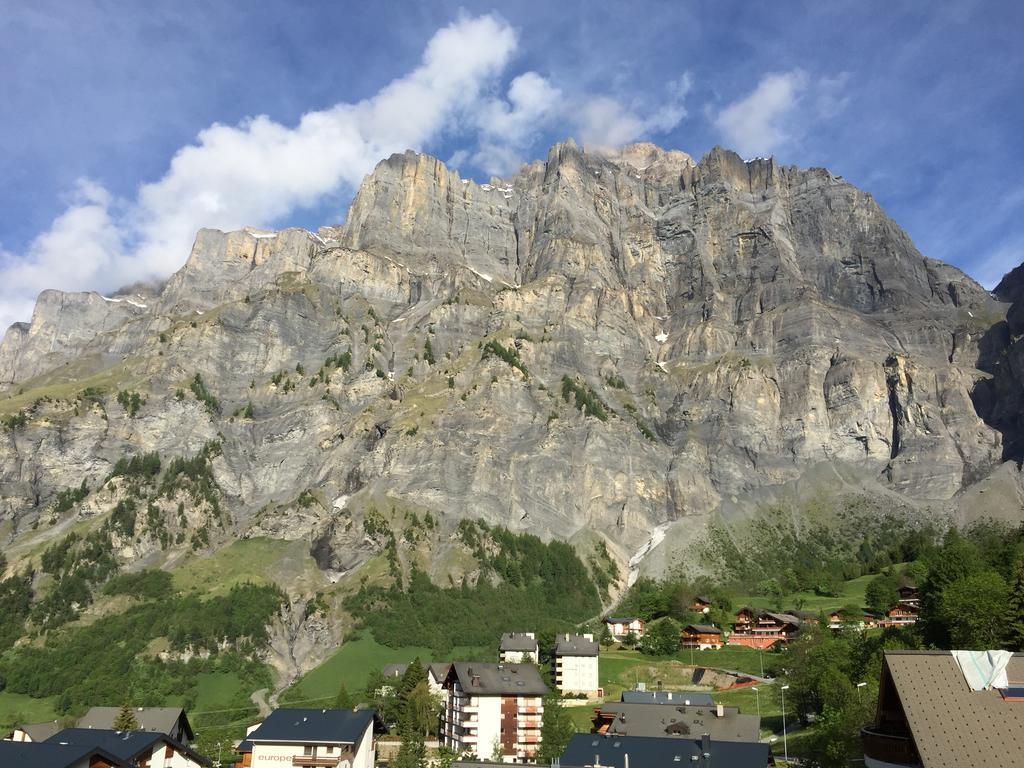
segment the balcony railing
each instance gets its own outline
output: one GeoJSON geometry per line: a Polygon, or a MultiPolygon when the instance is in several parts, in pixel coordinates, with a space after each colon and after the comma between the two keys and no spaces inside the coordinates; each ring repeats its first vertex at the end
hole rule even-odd
{"type": "Polygon", "coordinates": [[[292,765],[301,768],[335,768],[343,757],[351,758],[351,755],[342,755],[338,755],[294,756],[292,759],[292,765]]]}
{"type": "Polygon", "coordinates": [[[873,725],[860,730],[865,757],[882,762],[904,766],[920,766],[921,764],[912,740],[906,733],[896,733],[873,725]]]}

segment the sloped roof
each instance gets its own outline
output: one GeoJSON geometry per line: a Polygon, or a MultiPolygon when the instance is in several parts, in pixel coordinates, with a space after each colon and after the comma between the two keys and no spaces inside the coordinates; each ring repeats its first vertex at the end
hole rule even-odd
{"type": "Polygon", "coordinates": [[[715,704],[710,694],[702,692],[680,691],[646,691],[624,690],[621,695],[621,701],[629,703],[650,703],[662,705],[673,705],[688,704],[698,706],[714,706],[715,704]]]}
{"type": "Polygon", "coordinates": [[[538,649],[538,644],[536,639],[525,633],[504,633],[501,638],[499,649],[501,651],[509,651],[536,652],[538,649]]]}
{"type": "Polygon", "coordinates": [[[385,678],[399,678],[404,675],[408,668],[409,664],[405,663],[392,663],[385,665],[382,669],[382,673],[385,678]]]}
{"type": "Polygon", "coordinates": [[[595,641],[591,640],[579,635],[559,635],[556,639],[554,650],[555,656],[599,656],[599,644],[595,641]]]}
{"type": "MultiPolygon", "coordinates": [[[[600,764],[609,768],[624,768],[628,754],[629,765],[635,768],[678,768],[682,765],[691,765],[693,756],[699,758],[703,753],[700,739],[634,737],[630,736],[605,736],[590,734],[576,734],[570,740],[561,757],[562,765],[593,765],[595,756],[599,758],[600,764]]],[[[710,765],[738,768],[764,768],[768,765],[769,744],[756,742],[726,742],[712,739],[709,746],[710,765]]]]}
{"type": "MultiPolygon", "coordinates": [[[[884,664],[894,684],[924,768],[937,768],[941,766],[997,766],[1004,768],[1024,766],[1024,702],[1006,702],[997,690],[972,691],[949,651],[885,651],[884,664]]],[[[1024,654],[1016,653],[1006,667],[1009,681],[1024,681],[1024,654]]]]}
{"type": "Polygon", "coordinates": [[[276,709],[260,725],[247,736],[246,740],[253,743],[272,742],[313,743],[340,743],[357,744],[368,727],[372,726],[375,715],[375,710],[299,709],[276,709]]]}
{"type": "Polygon", "coordinates": [[[79,727],[64,729],[48,739],[45,743],[75,745],[97,748],[128,762],[143,753],[151,750],[156,743],[169,744],[177,750],[204,765],[209,765],[210,761],[190,748],[160,732],[139,730],[122,732],[109,729],[86,728],[79,727]]]}
{"type": "MultiPolygon", "coordinates": [[[[180,719],[184,717],[184,724],[187,737],[191,740],[194,736],[184,710],[179,707],[140,707],[132,710],[134,716],[139,725],[139,730],[166,734],[170,734],[180,719]]],[[[78,728],[113,729],[115,720],[120,712],[120,707],[91,707],[78,722],[78,728]]]]}
{"type": "Polygon", "coordinates": [[[70,768],[91,757],[99,757],[118,768],[128,768],[129,763],[109,753],[95,747],[79,745],[51,743],[0,741],[0,765],[21,768],[70,768]]]}
{"type": "Polygon", "coordinates": [[[729,741],[755,741],[759,740],[760,718],[756,715],[741,715],[737,707],[723,707],[723,716],[717,716],[717,708],[697,705],[669,707],[662,704],[644,703],[611,702],[601,705],[600,712],[607,717],[612,715],[615,719],[609,723],[607,733],[614,735],[649,737],[698,738],[706,732],[714,739],[729,741]]]}
{"type": "Polygon", "coordinates": [[[698,624],[691,624],[684,627],[684,630],[692,630],[698,633],[705,634],[716,634],[720,635],[722,631],[721,629],[712,625],[698,624]]]}
{"type": "Polygon", "coordinates": [[[43,742],[61,730],[61,726],[57,720],[35,723],[28,723],[17,726],[27,734],[32,741],[37,742],[43,742]]]}
{"type": "Polygon", "coordinates": [[[605,619],[605,623],[621,623],[628,624],[640,620],[639,617],[612,617],[610,616],[605,619]]]}
{"type": "Polygon", "coordinates": [[[473,696],[534,696],[543,695],[548,692],[548,688],[544,683],[536,667],[528,664],[494,664],[471,662],[454,662],[448,677],[456,677],[465,692],[473,696]]]}

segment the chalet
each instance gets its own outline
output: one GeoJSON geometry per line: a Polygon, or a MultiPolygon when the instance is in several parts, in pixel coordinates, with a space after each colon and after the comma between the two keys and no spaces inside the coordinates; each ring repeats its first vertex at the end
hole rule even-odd
{"type": "Polygon", "coordinates": [[[759,611],[746,607],[737,612],[732,634],[728,638],[728,644],[742,645],[761,649],[768,648],[778,643],[786,643],[795,636],[801,624],[801,620],[793,615],[763,611],[759,611]]]}
{"type": "Polygon", "coordinates": [[[375,761],[374,727],[376,715],[373,710],[297,709],[279,709],[274,711],[261,723],[250,728],[238,748],[244,768],[277,765],[304,766],[308,768],[373,768],[375,761]]]}
{"type": "Polygon", "coordinates": [[[861,731],[865,768],[936,768],[948,766],[1024,766],[1021,736],[1024,732],[1024,697],[1014,700],[1011,685],[1024,685],[1024,654],[1013,654],[1005,668],[1005,679],[998,682],[1005,687],[975,691],[950,651],[888,651],[884,652],[875,722],[861,731]]]}
{"type": "Polygon", "coordinates": [[[611,636],[617,640],[625,639],[630,634],[634,635],[637,639],[643,638],[645,627],[645,621],[637,617],[606,617],[605,623],[611,636]]]}
{"type": "Polygon", "coordinates": [[[699,613],[708,613],[712,606],[711,600],[707,597],[698,595],[693,598],[689,607],[691,611],[699,613]]]}
{"type": "Polygon", "coordinates": [[[719,649],[723,646],[722,630],[712,625],[696,624],[690,624],[683,628],[680,635],[680,644],[681,648],[702,650],[711,649],[719,649]]]}
{"type": "Polygon", "coordinates": [[[526,633],[504,633],[499,644],[499,661],[506,663],[519,663],[530,662],[537,663],[539,659],[539,648],[534,632],[526,633]]]}
{"type": "Polygon", "coordinates": [[[900,586],[897,591],[899,596],[897,601],[901,604],[910,605],[916,608],[919,607],[920,601],[919,590],[915,585],[911,584],[900,586]]]}
{"type": "Polygon", "coordinates": [[[553,681],[556,688],[565,695],[583,695],[589,697],[603,696],[599,681],[599,646],[591,634],[577,635],[566,634],[557,636],[552,655],[552,665],[553,681]]]}
{"type": "Polygon", "coordinates": [[[918,621],[920,609],[917,604],[909,602],[904,603],[902,601],[897,603],[888,609],[884,617],[878,621],[878,625],[884,627],[892,627],[909,626],[914,624],[918,621]]]}
{"type": "MultiPolygon", "coordinates": [[[[179,707],[141,707],[131,710],[138,725],[138,730],[163,734],[169,736],[172,740],[188,745],[194,740],[194,734],[185,710],[179,707]]],[[[77,728],[100,729],[112,730],[121,709],[120,707],[91,707],[77,723],[77,728]]]]}
{"type": "Polygon", "coordinates": [[[868,611],[864,611],[852,616],[840,610],[834,610],[829,615],[829,628],[835,632],[844,628],[853,628],[862,631],[867,628],[872,628],[878,625],[878,617],[868,611]]]}
{"type": "Polygon", "coordinates": [[[812,624],[816,625],[820,623],[820,614],[813,611],[810,611],[798,609],[787,609],[784,613],[795,617],[801,621],[801,624],[812,624]]]}
{"type": "Polygon", "coordinates": [[[444,684],[445,699],[441,722],[441,740],[444,746],[469,755],[472,759],[511,762],[531,762],[541,741],[541,722],[543,714],[543,696],[549,691],[535,666],[515,664],[485,664],[473,662],[457,662],[452,665],[444,684]]]}
{"type": "Polygon", "coordinates": [[[97,747],[67,744],[53,744],[44,742],[0,740],[0,766],[15,768],[135,768],[130,763],[97,747]]]}
{"type": "MultiPolygon", "coordinates": [[[[447,675],[451,663],[432,663],[425,666],[429,686],[432,693],[440,694],[443,682],[447,675]]],[[[393,663],[385,665],[382,669],[382,675],[388,682],[386,686],[389,690],[394,691],[392,684],[403,677],[409,666],[407,663],[393,663]]]]}
{"type": "Polygon", "coordinates": [[[728,766],[732,768],[766,768],[772,761],[768,743],[715,740],[706,734],[693,738],[659,738],[630,736],[614,737],[591,734],[576,734],[570,740],[560,759],[561,766],[579,766],[587,768],[679,768],[684,765],[728,766]]]}
{"type": "Polygon", "coordinates": [[[709,706],[680,704],[672,707],[651,703],[636,703],[608,702],[595,709],[592,732],[603,735],[652,737],[695,738],[706,733],[716,740],[758,742],[760,729],[760,718],[756,715],[741,715],[737,707],[727,707],[720,704],[709,706]]]}
{"type": "Polygon", "coordinates": [[[683,705],[688,706],[692,705],[708,708],[716,706],[710,694],[701,692],[681,691],[649,691],[641,689],[637,690],[624,690],[621,695],[620,700],[625,703],[640,703],[679,706],[683,705]]]}
{"type": "Polygon", "coordinates": [[[5,738],[5,740],[19,742],[42,742],[63,729],[57,720],[38,723],[27,723],[16,726],[5,738]]]}
{"type": "Polygon", "coordinates": [[[180,742],[163,733],[152,731],[119,731],[107,729],[77,727],[64,729],[48,739],[44,744],[55,745],[65,745],[102,751],[129,765],[161,766],[161,768],[206,768],[212,765],[211,761],[180,742]]]}

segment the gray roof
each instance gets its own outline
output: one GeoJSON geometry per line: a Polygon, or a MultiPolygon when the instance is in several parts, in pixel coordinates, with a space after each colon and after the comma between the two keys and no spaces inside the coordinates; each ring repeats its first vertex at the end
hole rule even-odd
{"type": "Polygon", "coordinates": [[[683,629],[692,630],[696,632],[704,634],[721,634],[722,630],[719,628],[712,625],[698,624],[690,624],[683,629]]]}
{"type": "Polygon", "coordinates": [[[608,725],[608,733],[614,735],[651,737],[698,738],[706,732],[713,738],[728,741],[759,741],[760,719],[757,715],[740,714],[738,707],[723,707],[723,716],[717,716],[717,708],[697,705],[672,707],[654,703],[637,703],[612,702],[601,705],[600,712],[606,716],[612,715],[615,719],[608,725]]]}
{"type": "MultiPolygon", "coordinates": [[[[139,730],[166,734],[170,734],[177,724],[180,718],[184,718],[184,725],[187,737],[191,739],[194,735],[184,710],[179,707],[149,707],[145,708],[134,708],[132,712],[139,725],[139,730]]],[[[78,728],[112,729],[115,721],[120,711],[121,707],[92,707],[77,723],[78,728]]]]}
{"type": "MultiPolygon", "coordinates": [[[[926,768],[942,766],[1000,766],[1004,768],[1024,766],[1024,741],[1024,703],[1005,701],[997,690],[971,691],[952,654],[947,651],[885,651],[882,678],[891,677],[922,764],[926,768]]],[[[1024,653],[1015,653],[1006,668],[1009,681],[1024,681],[1024,653]]]]}
{"type": "Polygon", "coordinates": [[[497,696],[501,695],[532,696],[544,695],[549,691],[535,666],[527,664],[500,664],[469,662],[454,662],[448,677],[456,677],[464,691],[473,696],[497,696]]]}
{"type": "Polygon", "coordinates": [[[268,742],[333,743],[357,744],[368,727],[372,727],[375,716],[375,710],[299,709],[278,709],[270,713],[259,726],[246,737],[246,741],[256,743],[268,742]]]}
{"type": "Polygon", "coordinates": [[[382,669],[382,673],[385,678],[402,677],[408,669],[409,663],[393,663],[385,665],[382,669]]]}
{"type": "Polygon", "coordinates": [[[57,720],[35,723],[29,723],[18,726],[21,730],[25,732],[33,742],[40,742],[44,741],[61,730],[61,726],[57,720]]]}
{"type": "Polygon", "coordinates": [[[499,647],[499,651],[509,651],[536,652],[538,648],[537,640],[525,633],[503,633],[499,647]]]}
{"type": "Polygon", "coordinates": [[[599,644],[595,641],[586,639],[585,637],[578,635],[557,635],[554,651],[555,656],[599,656],[599,644]]]}
{"type": "Polygon", "coordinates": [[[628,624],[634,621],[640,620],[639,617],[614,617],[610,616],[605,619],[605,623],[621,623],[628,624]]]}
{"type": "Polygon", "coordinates": [[[451,662],[436,662],[428,665],[428,671],[433,674],[434,678],[439,681],[444,681],[452,665],[451,662]]]}
{"type": "Polygon", "coordinates": [[[190,748],[160,732],[136,730],[123,732],[110,729],[86,728],[79,727],[63,729],[48,739],[47,744],[76,745],[103,751],[129,763],[133,762],[136,758],[146,755],[158,744],[167,744],[202,765],[210,765],[210,761],[190,748]]]}
{"type": "Polygon", "coordinates": [[[117,768],[128,768],[129,763],[94,746],[47,743],[0,741],[0,765],[21,768],[70,768],[91,757],[100,757],[117,768]]]}
{"type": "MultiPolygon", "coordinates": [[[[703,751],[700,739],[634,737],[630,736],[609,737],[591,734],[576,734],[570,740],[561,757],[561,765],[593,765],[595,757],[599,758],[600,765],[610,768],[624,768],[628,758],[629,764],[635,768],[677,768],[694,764],[693,757],[700,757],[703,751]]],[[[715,766],[728,766],[732,768],[765,768],[769,760],[769,745],[756,742],[731,742],[711,740],[708,751],[710,755],[709,764],[715,766]]]]}
{"type": "Polygon", "coordinates": [[[649,703],[667,705],[679,705],[688,703],[695,706],[714,706],[715,704],[709,693],[688,691],[646,691],[624,690],[621,695],[621,701],[629,703],[649,703]]]}

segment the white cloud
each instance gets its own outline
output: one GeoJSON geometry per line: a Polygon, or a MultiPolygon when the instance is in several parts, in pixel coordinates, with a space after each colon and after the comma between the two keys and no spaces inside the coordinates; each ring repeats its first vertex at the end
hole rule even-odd
{"type": "Polygon", "coordinates": [[[1010,237],[995,247],[992,251],[971,263],[970,268],[970,273],[981,285],[990,290],[998,284],[1004,275],[1024,262],[1024,237],[1010,237]]]}
{"type": "Polygon", "coordinates": [[[359,103],[342,103],[303,115],[296,126],[285,126],[262,114],[232,126],[214,123],[174,155],[163,178],[141,186],[133,200],[114,200],[97,182],[81,181],[67,209],[19,255],[0,250],[0,330],[15,320],[27,320],[34,295],[44,288],[107,291],[132,282],[164,277],[183,263],[197,230],[205,226],[228,230],[246,226],[271,227],[296,210],[313,206],[340,191],[353,189],[382,157],[411,148],[419,149],[442,137],[462,139],[468,145],[453,152],[451,162],[457,166],[468,160],[488,173],[504,174],[517,168],[544,130],[562,123],[586,143],[612,146],[674,129],[685,116],[683,101],[690,86],[689,74],[668,85],[668,94],[655,105],[638,99],[628,104],[610,96],[568,94],[539,73],[528,71],[513,78],[501,97],[493,94],[518,45],[516,30],[493,14],[476,17],[463,16],[434,34],[415,69],[359,103]]]}
{"type": "Polygon", "coordinates": [[[725,107],[715,119],[715,124],[722,133],[728,145],[744,156],[767,155],[791,140],[793,129],[791,118],[801,96],[807,87],[809,79],[806,73],[799,69],[788,72],[767,74],[762,78],[753,92],[725,107]]]}
{"type": "Polygon", "coordinates": [[[83,182],[72,205],[54,221],[49,231],[36,237],[24,254],[4,253],[0,279],[0,321],[4,326],[17,319],[25,319],[26,302],[44,287],[108,290],[132,281],[165,275],[182,264],[196,232],[201,226],[232,229],[247,225],[266,226],[297,208],[309,206],[345,185],[355,186],[379,159],[393,152],[421,146],[439,134],[453,114],[479,99],[483,88],[503,71],[518,43],[515,30],[495,16],[463,17],[437,32],[430,41],[417,68],[364,101],[305,114],[295,127],[284,126],[262,115],[233,126],[215,124],[200,133],[195,144],[179,149],[162,179],[142,186],[136,199],[112,213],[110,196],[96,184],[83,182]]]}

